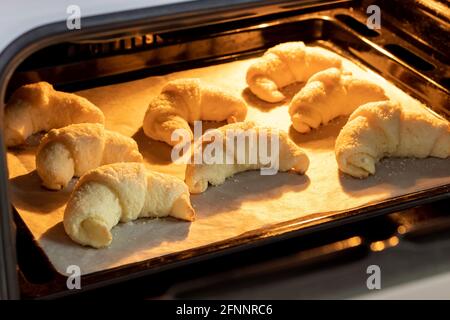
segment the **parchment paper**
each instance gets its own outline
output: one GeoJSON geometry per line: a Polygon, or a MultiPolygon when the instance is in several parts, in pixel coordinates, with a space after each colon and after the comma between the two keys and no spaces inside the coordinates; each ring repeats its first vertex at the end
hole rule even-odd
{"type": "MultiPolygon", "coordinates": [[[[173,165],[170,161],[170,147],[163,143],[151,140],[144,135],[141,126],[149,100],[158,93],[167,81],[184,77],[197,77],[209,83],[221,86],[243,96],[250,107],[247,119],[289,131],[291,138],[306,151],[311,161],[307,174],[303,176],[290,173],[280,173],[274,176],[262,176],[256,171],[238,174],[219,187],[209,187],[205,193],[191,197],[198,218],[193,224],[170,218],[160,219],[142,219],[126,224],[120,224],[113,229],[113,243],[109,248],[100,250],[84,247],[74,243],[65,234],[62,224],[63,211],[75,179],[68,188],[59,192],[48,191],[40,187],[40,181],[35,171],[34,157],[35,149],[29,147],[8,152],[8,162],[13,204],[59,273],[65,274],[68,265],[77,264],[85,274],[144,260],[221,241],[258,228],[316,213],[347,209],[405,194],[450,183],[450,159],[385,159],[378,165],[376,175],[364,180],[357,180],[339,173],[333,151],[335,138],[346,119],[340,118],[307,135],[301,135],[290,129],[290,120],[287,109],[288,101],[277,104],[264,103],[251,94],[245,83],[245,72],[253,59],[248,59],[117,84],[78,92],[101,108],[105,114],[107,128],[135,138],[149,168],[184,178],[185,165],[173,165]]],[[[343,66],[355,74],[369,78],[384,87],[389,97],[408,103],[419,103],[379,76],[346,60],[343,66]]],[[[295,84],[284,90],[289,98],[299,90],[304,84],[295,84]]],[[[206,127],[217,126],[222,124],[206,123],[206,127]]]]}

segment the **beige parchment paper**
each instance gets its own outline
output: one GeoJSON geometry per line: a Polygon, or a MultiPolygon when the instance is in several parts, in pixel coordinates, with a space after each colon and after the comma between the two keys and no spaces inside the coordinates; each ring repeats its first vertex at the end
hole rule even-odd
{"type": "MultiPolygon", "coordinates": [[[[48,191],[42,188],[35,170],[35,148],[29,147],[8,152],[8,164],[13,204],[58,272],[65,274],[68,265],[78,265],[85,274],[165,255],[225,240],[259,228],[320,212],[348,209],[397,196],[450,183],[450,159],[385,159],[378,165],[376,175],[364,180],[358,180],[339,173],[333,151],[335,138],[347,119],[340,118],[307,135],[301,135],[290,129],[290,120],[287,109],[289,100],[278,104],[263,103],[249,92],[245,82],[245,72],[254,59],[248,59],[142,79],[78,92],[101,108],[106,115],[106,127],[132,137],[137,141],[148,168],[177,176],[183,179],[185,166],[171,164],[169,145],[151,140],[144,135],[141,126],[149,100],[159,93],[166,81],[186,77],[197,77],[206,82],[217,85],[243,96],[250,108],[247,119],[288,131],[292,139],[306,151],[312,163],[305,176],[282,172],[273,176],[263,176],[256,171],[238,174],[219,187],[209,187],[205,193],[190,197],[197,212],[197,221],[189,223],[170,218],[162,219],[141,219],[130,223],[120,224],[113,229],[113,244],[108,248],[99,250],[80,246],[72,242],[64,232],[62,221],[65,205],[75,182],[75,178],[69,187],[59,192],[48,191]]],[[[369,78],[385,88],[387,95],[392,99],[412,104],[418,102],[379,76],[345,59],[344,67],[357,75],[369,78]]],[[[304,84],[296,84],[285,88],[286,95],[291,98],[304,84]]],[[[204,127],[217,126],[221,124],[206,123],[204,127]]]]}

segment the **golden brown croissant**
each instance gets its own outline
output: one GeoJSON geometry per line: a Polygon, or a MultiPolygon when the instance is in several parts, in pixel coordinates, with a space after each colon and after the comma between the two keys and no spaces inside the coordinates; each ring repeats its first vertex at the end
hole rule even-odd
{"type": "Polygon", "coordinates": [[[150,103],[143,122],[143,129],[146,135],[153,139],[163,141],[173,146],[179,142],[172,140],[172,133],[177,129],[184,129],[190,134],[192,140],[192,133],[189,124],[197,120],[202,120],[221,121],[225,120],[229,123],[245,120],[247,111],[247,107],[244,101],[217,87],[204,84],[198,79],[178,79],[170,82],[166,84],[159,96],[153,99],[150,103]]]}
{"type": "Polygon", "coordinates": [[[400,106],[400,104],[388,101],[367,103],[361,106],[353,112],[347,123],[342,129],[336,141],[335,148],[336,159],[340,170],[355,177],[364,178],[375,173],[375,165],[382,157],[412,157],[419,158],[432,157],[445,158],[450,156],[450,126],[449,122],[439,117],[424,107],[417,105],[400,106]]]}
{"type": "Polygon", "coordinates": [[[36,156],[36,169],[38,174],[41,178],[45,187],[56,190],[64,188],[74,176],[79,177],[88,171],[102,165],[118,162],[138,162],[142,161],[142,156],[139,152],[137,144],[133,139],[112,131],[106,130],[102,124],[83,123],[81,124],[75,124],[59,129],[53,129],[45,135],[40,144],[36,156]]]}
{"type": "MultiPolygon", "coordinates": [[[[210,183],[215,186],[224,183],[225,179],[243,171],[265,168],[269,166],[268,161],[261,159],[264,152],[261,141],[276,141],[278,145],[278,150],[272,149],[272,144],[267,142],[267,154],[271,154],[276,160],[278,166],[276,171],[285,171],[292,170],[301,174],[305,173],[309,165],[309,159],[305,153],[292,141],[291,141],[286,133],[282,131],[277,132],[271,128],[257,126],[252,122],[238,122],[240,123],[229,124],[212,131],[222,137],[222,145],[220,145],[224,157],[219,159],[220,163],[208,163],[202,158],[203,162],[199,163],[194,162],[199,152],[204,153],[210,143],[204,143],[201,147],[195,149],[191,163],[187,165],[185,179],[191,193],[200,193],[205,191],[210,183]],[[227,134],[237,135],[241,134],[243,143],[239,145],[239,138],[233,138],[231,143],[227,146],[227,134]],[[245,134],[253,134],[253,141],[249,138],[245,138],[245,134]]],[[[203,135],[203,141],[209,140],[203,135]]]]}
{"type": "Polygon", "coordinates": [[[273,47],[266,51],[263,56],[258,59],[249,67],[246,77],[247,83],[251,91],[258,97],[263,100],[270,102],[277,102],[283,100],[285,97],[279,89],[293,83],[306,81],[314,74],[322,70],[334,67],[341,68],[341,59],[325,49],[318,47],[308,47],[302,42],[286,42],[273,47]]]}
{"type": "Polygon", "coordinates": [[[14,146],[24,143],[27,138],[33,134],[42,131],[47,131],[54,128],[59,128],[76,123],[104,123],[104,116],[101,110],[84,98],[74,94],[57,91],[47,82],[40,82],[23,86],[16,90],[7,104],[5,108],[4,128],[5,140],[7,147],[14,146]]]}
{"type": "Polygon", "coordinates": [[[344,73],[340,70],[335,68],[331,68],[317,73],[310,78],[305,86],[295,95],[290,104],[289,111],[294,129],[299,132],[304,133],[309,132],[312,128],[316,129],[322,124],[326,124],[331,120],[339,116],[349,115],[359,106],[369,102],[386,100],[387,99],[382,88],[375,84],[365,79],[359,79],[348,73],[344,73]]]}
{"type": "Polygon", "coordinates": [[[72,240],[83,245],[87,245],[97,248],[108,246],[112,240],[111,229],[120,222],[127,222],[143,217],[162,217],[171,216],[182,220],[193,221],[195,217],[195,212],[191,205],[188,189],[184,182],[176,177],[147,170],[143,163],[115,163],[99,167],[83,175],[72,193],[64,212],[64,227],[66,232],[72,240]]]}

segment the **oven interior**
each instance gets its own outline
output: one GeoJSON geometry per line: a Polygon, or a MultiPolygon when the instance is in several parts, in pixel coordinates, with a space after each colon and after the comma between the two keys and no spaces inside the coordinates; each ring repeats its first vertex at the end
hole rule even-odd
{"type": "MultiPolygon", "coordinates": [[[[57,90],[73,91],[132,80],[155,75],[246,58],[259,54],[268,48],[282,42],[302,40],[307,43],[320,43],[346,55],[378,73],[414,97],[429,105],[445,117],[450,118],[450,77],[448,41],[450,19],[446,14],[414,1],[293,1],[272,4],[261,2],[253,7],[229,8],[221,13],[223,17],[207,20],[204,12],[202,23],[190,26],[173,24],[157,28],[149,22],[127,29],[115,29],[99,34],[77,35],[44,47],[28,55],[13,72],[5,88],[5,102],[15,89],[24,84],[43,80],[52,83],[57,90]],[[370,30],[365,23],[367,18],[366,7],[377,3],[382,9],[382,29],[370,30]]],[[[168,297],[173,298],[207,297],[209,292],[218,286],[237,289],[243,278],[249,283],[256,282],[262,278],[277,279],[292,272],[305,274],[331,263],[342,263],[369,255],[380,247],[388,249],[397,245],[398,241],[414,241],[445,230],[450,225],[448,215],[450,185],[438,189],[370,208],[360,215],[345,213],[331,223],[316,224],[300,230],[283,226],[271,237],[255,236],[239,242],[200,251],[193,255],[166,257],[164,263],[152,261],[84,276],[82,293],[66,290],[66,279],[54,270],[17,213],[12,212],[17,231],[16,246],[20,291],[23,298],[43,298],[100,294],[112,295],[127,286],[137,287],[132,296],[150,298],[168,297]],[[175,285],[192,279],[188,285],[175,285]]]]}

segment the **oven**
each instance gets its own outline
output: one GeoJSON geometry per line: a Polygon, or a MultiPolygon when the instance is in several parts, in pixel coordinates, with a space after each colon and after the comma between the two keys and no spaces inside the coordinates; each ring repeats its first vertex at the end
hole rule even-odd
{"type": "MultiPolygon", "coordinates": [[[[33,205],[51,206],[49,198],[39,200],[40,194],[27,185],[28,179],[11,178],[6,146],[3,142],[0,155],[1,210],[0,239],[0,299],[92,298],[99,295],[112,297],[125,290],[130,297],[139,299],[320,298],[408,297],[407,293],[416,292],[408,286],[420,285],[422,296],[409,296],[426,298],[426,292],[436,296],[440,288],[429,287],[434,283],[445,283],[445,273],[450,263],[448,256],[448,231],[450,227],[450,184],[443,179],[448,177],[448,169],[438,174],[439,182],[412,190],[407,182],[398,185],[404,192],[344,209],[321,211],[267,224],[212,242],[149,257],[128,260],[126,256],[120,257],[126,262],[106,267],[97,267],[80,276],[81,289],[69,288],[70,274],[61,273],[62,259],[57,267],[49,254],[52,242],[61,239],[50,232],[45,246],[30,229],[29,222],[14,205],[18,187],[24,199],[34,198],[33,205]],[[368,278],[377,270],[381,272],[383,290],[371,290],[368,278]],[[394,291],[398,286],[407,288],[401,293],[394,291]]],[[[81,28],[70,28],[66,18],[28,30],[0,50],[0,100],[4,106],[14,90],[25,84],[41,81],[48,81],[58,90],[84,93],[95,100],[121,90],[119,85],[130,83],[143,89],[145,79],[207,68],[221,71],[220,66],[255,58],[274,45],[292,40],[324,47],[379,76],[449,120],[450,114],[450,27],[449,4],[443,0],[352,1],[348,0],[275,1],[253,0],[219,1],[211,0],[158,4],[148,7],[104,14],[100,12],[84,17],[81,5],[81,28]],[[369,20],[376,24],[368,27],[369,20]]],[[[238,192],[247,192],[242,184],[248,176],[236,177],[238,192]]],[[[257,194],[268,190],[254,188],[255,200],[262,201],[257,194]]],[[[104,253],[96,255],[90,251],[90,259],[103,259],[104,253]]],[[[449,292],[441,287],[444,297],[449,292]]]]}

